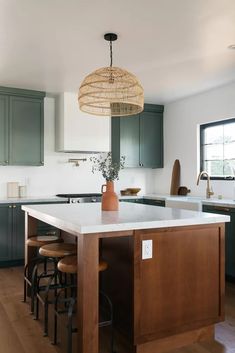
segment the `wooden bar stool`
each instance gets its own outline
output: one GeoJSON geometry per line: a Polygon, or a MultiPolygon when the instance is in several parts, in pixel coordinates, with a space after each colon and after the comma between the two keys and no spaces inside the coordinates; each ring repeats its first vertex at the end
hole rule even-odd
{"type": "MultiPolygon", "coordinates": [[[[38,276],[36,299],[36,315],[35,319],[38,319],[39,315],[39,301],[41,302],[44,308],[44,336],[48,336],[48,305],[54,302],[49,300],[49,292],[50,294],[53,290],[56,296],[57,290],[61,288],[66,287],[66,283],[62,284],[62,279],[59,272],[57,268],[56,269],[49,279],[46,285],[40,285],[40,280],[41,282],[42,277],[38,276]]],[[[76,254],[77,250],[77,245],[69,243],[52,243],[41,246],[39,250],[39,254],[43,257],[48,258],[52,258],[56,264],[57,264],[60,259],[66,256],[72,255],[76,254]]]]}
{"type": "MultiPolygon", "coordinates": [[[[74,309],[76,302],[77,293],[76,292],[76,286],[77,264],[77,256],[68,256],[63,258],[59,261],[57,266],[60,272],[68,274],[75,276],[75,280],[72,278],[70,287],[72,290],[70,298],[66,298],[61,301],[64,305],[65,301],[67,303],[66,310],[58,310],[58,304],[60,304],[60,295],[63,289],[59,292],[57,296],[55,301],[54,320],[54,337],[53,344],[57,344],[57,319],[59,315],[66,312],[68,317],[67,328],[67,353],[72,353],[72,333],[77,333],[77,328],[73,328],[73,317],[74,309]]],[[[108,320],[99,321],[99,327],[111,326],[111,352],[113,353],[113,310],[111,301],[108,296],[104,293],[100,291],[100,297],[105,301],[108,306],[109,316],[108,320]]],[[[98,271],[100,272],[105,271],[108,267],[107,262],[100,260],[99,265],[98,271]]]]}
{"type": "Polygon", "coordinates": [[[51,235],[47,234],[49,235],[36,235],[31,237],[26,241],[26,245],[30,247],[33,247],[37,249],[37,256],[30,261],[30,262],[25,265],[24,270],[24,285],[23,302],[26,302],[27,290],[27,283],[31,288],[31,311],[33,314],[34,310],[34,299],[35,293],[34,286],[36,279],[37,275],[37,271],[35,269],[35,265],[39,265],[38,264],[43,262],[44,266],[44,276],[47,276],[47,259],[45,258],[43,259],[39,256],[38,251],[39,248],[44,245],[54,243],[59,243],[63,242],[63,239],[55,235],[51,235]]]}

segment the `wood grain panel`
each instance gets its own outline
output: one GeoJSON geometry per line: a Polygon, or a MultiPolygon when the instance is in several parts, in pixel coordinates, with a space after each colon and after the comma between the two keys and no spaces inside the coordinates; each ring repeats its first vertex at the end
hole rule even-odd
{"type": "Polygon", "coordinates": [[[208,227],[203,226],[175,228],[171,230],[152,230],[135,232],[135,283],[134,287],[135,325],[135,331],[134,340],[136,344],[168,336],[209,325],[223,319],[224,273],[224,226],[213,225],[208,227]],[[146,239],[153,239],[153,258],[148,260],[141,260],[141,242],[146,239]]]}
{"type": "Polygon", "coordinates": [[[77,250],[78,256],[78,306],[77,310],[78,312],[77,316],[78,326],[78,349],[79,353],[98,353],[98,295],[99,289],[98,276],[99,254],[99,244],[97,235],[93,234],[92,236],[88,236],[80,235],[78,238],[78,246],[77,250]]]}
{"type": "Polygon", "coordinates": [[[195,330],[164,338],[157,340],[148,342],[137,346],[135,353],[163,353],[171,351],[169,350],[180,348],[198,342],[202,342],[212,340],[214,337],[214,326],[205,327],[200,329],[195,330]]]}

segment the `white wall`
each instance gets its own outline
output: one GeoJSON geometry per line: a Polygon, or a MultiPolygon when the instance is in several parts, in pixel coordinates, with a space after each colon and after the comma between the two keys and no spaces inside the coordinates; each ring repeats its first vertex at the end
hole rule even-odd
{"type": "MultiPolygon", "coordinates": [[[[165,106],[164,117],[164,168],[160,170],[155,170],[155,174],[154,191],[162,193],[169,193],[170,189],[171,177],[173,164],[175,159],[179,159],[181,166],[181,185],[189,187],[192,195],[205,195],[206,181],[200,181],[199,187],[195,184],[199,168],[197,164],[198,152],[198,137],[197,132],[199,124],[235,117],[235,82],[228,85],[212,90],[178,101],[170,103],[165,106]]],[[[233,198],[233,193],[234,181],[212,181],[212,186],[216,196],[221,193],[224,197],[233,198]]]]}
{"type": "MultiPolygon", "coordinates": [[[[99,173],[91,174],[91,162],[81,162],[80,166],[76,167],[72,164],[68,163],[68,158],[85,157],[89,159],[89,155],[69,154],[55,152],[55,103],[53,98],[46,97],[45,100],[45,151],[44,166],[40,167],[30,167],[0,166],[0,197],[6,197],[7,189],[6,182],[13,181],[19,182],[23,185],[27,184],[27,192],[28,196],[47,196],[54,195],[58,193],[100,192],[101,186],[105,181],[99,173]]],[[[143,192],[152,192],[153,170],[147,170],[129,169],[131,170],[125,170],[120,173],[120,180],[116,182],[116,191],[128,187],[141,187],[143,192]]]]}

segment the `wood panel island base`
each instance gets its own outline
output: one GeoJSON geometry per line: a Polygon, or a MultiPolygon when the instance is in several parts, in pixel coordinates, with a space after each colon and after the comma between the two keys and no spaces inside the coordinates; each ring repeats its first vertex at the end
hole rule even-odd
{"type": "MultiPolygon", "coordinates": [[[[98,353],[98,297],[99,287],[105,290],[112,300],[114,308],[114,320],[116,328],[125,335],[130,343],[130,352],[141,353],[159,353],[213,337],[213,324],[224,320],[224,223],[229,221],[229,216],[136,204],[121,203],[119,211],[101,212],[101,204],[78,204],[22,206],[26,213],[26,239],[34,234],[37,220],[43,221],[60,229],[65,233],[77,238],[78,254],[78,308],[77,313],[78,333],[78,353],[98,353]],[[109,268],[98,281],[98,265],[100,255],[108,262],[109,268]],[[144,240],[152,240],[152,258],[143,259],[143,244],[144,240]]],[[[26,247],[26,262],[33,255],[26,247]]]]}

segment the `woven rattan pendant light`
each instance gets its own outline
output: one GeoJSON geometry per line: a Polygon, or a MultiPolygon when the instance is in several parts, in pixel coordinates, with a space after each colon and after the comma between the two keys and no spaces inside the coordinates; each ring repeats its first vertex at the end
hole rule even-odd
{"type": "Polygon", "coordinates": [[[112,42],[117,40],[117,35],[113,33],[108,33],[104,35],[104,39],[110,42],[110,66],[108,67],[101,68],[86,76],[80,87],[78,99],[80,108],[83,111],[93,115],[106,116],[125,116],[137,114],[143,111],[144,101],[144,94],[143,89],[138,79],[131,73],[121,68],[112,66],[112,42]]]}

